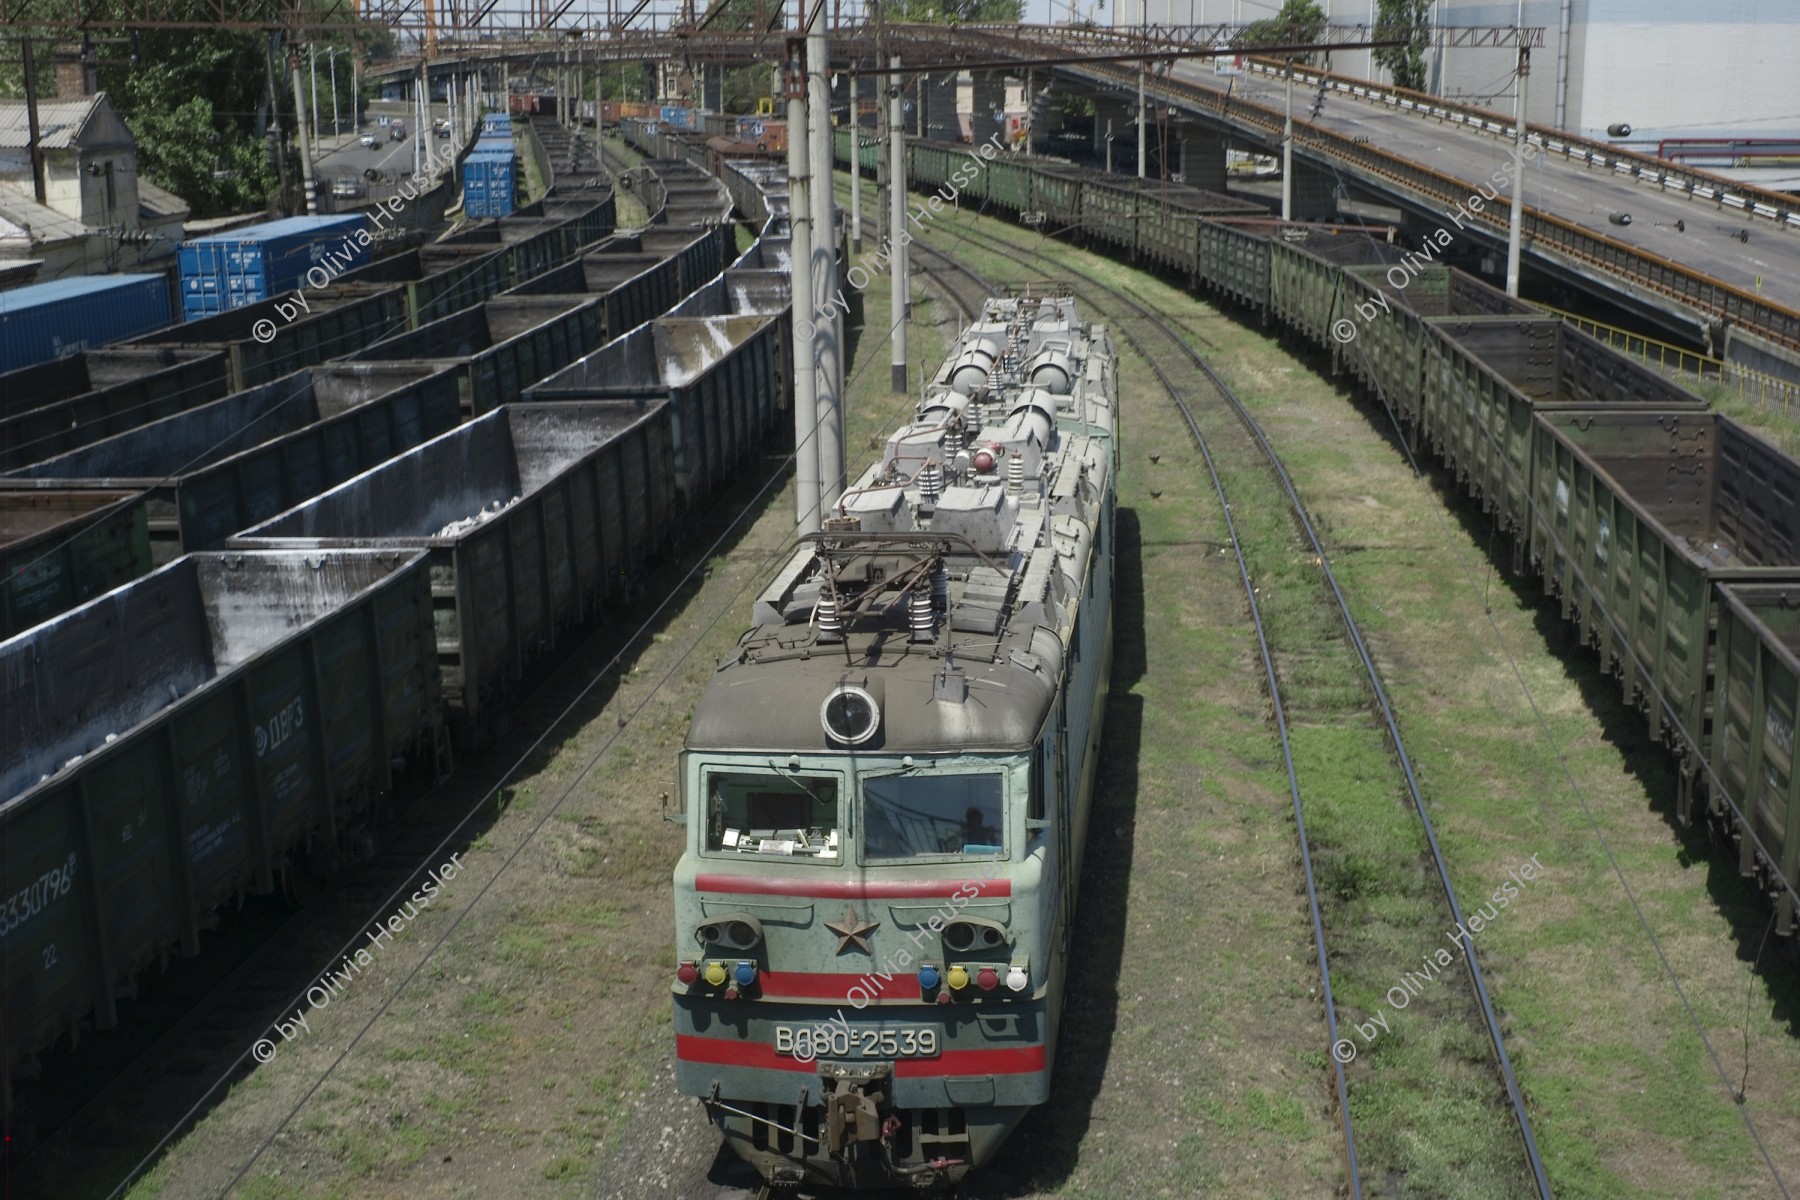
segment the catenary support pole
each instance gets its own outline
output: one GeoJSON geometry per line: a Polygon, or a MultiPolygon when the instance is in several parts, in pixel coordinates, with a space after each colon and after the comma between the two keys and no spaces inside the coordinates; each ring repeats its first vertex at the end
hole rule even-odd
{"type": "Polygon", "coordinates": [[[899,72],[901,58],[897,55],[890,59],[891,71],[887,78],[889,149],[888,185],[888,228],[891,287],[890,319],[893,325],[892,346],[891,390],[898,393],[907,393],[907,320],[910,308],[909,252],[905,242],[906,167],[905,134],[902,105],[902,77],[899,72]]]}
{"type": "MultiPolygon", "coordinates": [[[[787,113],[790,214],[791,300],[793,316],[793,370],[796,501],[796,532],[801,535],[819,531],[821,525],[817,436],[815,331],[812,324],[818,307],[811,287],[811,217],[806,110],[806,86],[803,42],[797,38],[790,42],[787,69],[787,113]]],[[[804,0],[796,0],[802,29],[805,18],[804,0]]]]}
{"type": "Polygon", "coordinates": [[[857,76],[853,72],[849,76],[850,107],[849,120],[851,199],[850,245],[852,254],[860,255],[862,247],[862,194],[861,153],[863,137],[860,124],[860,101],[857,76]]]}
{"type": "Polygon", "coordinates": [[[842,404],[844,307],[840,300],[836,210],[834,192],[831,80],[824,0],[819,0],[808,30],[808,142],[810,149],[812,232],[812,286],[818,319],[818,380],[816,396],[821,516],[827,516],[844,488],[844,421],[842,404]]]}
{"type": "Polygon", "coordinates": [[[305,203],[308,214],[316,214],[318,210],[317,188],[314,174],[310,134],[308,130],[305,103],[298,54],[293,52],[290,56],[291,78],[295,104],[305,203]]]}
{"type": "Polygon", "coordinates": [[[1282,146],[1283,153],[1281,218],[1285,221],[1292,221],[1293,180],[1293,142],[1294,60],[1290,57],[1287,61],[1285,113],[1282,146]]]}
{"type": "Polygon", "coordinates": [[[1516,85],[1514,163],[1514,177],[1509,226],[1506,285],[1507,295],[1515,297],[1519,296],[1523,202],[1523,194],[1525,183],[1524,152],[1527,142],[1526,91],[1530,70],[1529,50],[1521,46],[1518,52],[1518,71],[1516,85]]]}

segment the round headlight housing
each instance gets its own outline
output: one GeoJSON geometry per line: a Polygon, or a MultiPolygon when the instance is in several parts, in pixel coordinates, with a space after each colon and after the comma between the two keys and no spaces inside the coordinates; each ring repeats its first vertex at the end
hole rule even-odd
{"type": "Polygon", "coordinates": [[[881,711],[875,698],[867,689],[853,685],[841,685],[828,694],[821,707],[820,720],[827,737],[836,742],[853,746],[862,744],[872,739],[880,727],[881,711]]]}

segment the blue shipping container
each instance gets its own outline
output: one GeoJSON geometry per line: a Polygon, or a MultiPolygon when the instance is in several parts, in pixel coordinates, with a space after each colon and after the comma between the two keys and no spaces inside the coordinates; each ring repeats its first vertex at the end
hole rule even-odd
{"type": "Polygon", "coordinates": [[[15,370],[151,332],[172,324],[170,298],[164,277],[154,274],[86,276],[49,282],[0,292],[0,372],[15,370]]]}
{"type": "Polygon", "coordinates": [[[513,145],[510,139],[483,138],[463,161],[463,201],[465,216],[477,219],[507,216],[513,212],[517,178],[517,171],[513,145]]]}
{"type": "Polygon", "coordinates": [[[308,272],[318,265],[333,276],[368,262],[371,248],[354,235],[366,227],[366,217],[358,213],[339,216],[294,217],[183,242],[178,253],[184,299],[199,294],[222,293],[227,308],[241,307],[306,285],[308,272]]]}
{"type": "Polygon", "coordinates": [[[499,134],[505,136],[510,136],[512,132],[511,119],[508,114],[500,113],[491,113],[485,115],[482,119],[481,133],[484,137],[490,134],[499,134]]]}

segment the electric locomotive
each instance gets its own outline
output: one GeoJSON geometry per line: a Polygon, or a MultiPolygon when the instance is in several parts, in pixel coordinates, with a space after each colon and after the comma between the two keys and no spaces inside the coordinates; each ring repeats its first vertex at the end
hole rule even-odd
{"type": "Polygon", "coordinates": [[[1048,287],[988,301],[927,390],[919,409],[754,602],[753,626],[719,668],[696,708],[679,767],[687,846],[675,872],[676,980],[673,986],[678,1086],[701,1100],[730,1145],[771,1183],[948,1186],[988,1160],[1025,1113],[1048,1097],[1111,651],[1116,389],[1112,343],[1102,326],[1083,324],[1065,288],[1048,287]]]}

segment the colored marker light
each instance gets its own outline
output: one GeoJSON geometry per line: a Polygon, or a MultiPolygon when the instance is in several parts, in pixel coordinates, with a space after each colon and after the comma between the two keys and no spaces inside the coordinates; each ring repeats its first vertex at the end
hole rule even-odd
{"type": "Polygon", "coordinates": [[[978,971],[977,984],[983,991],[993,991],[998,985],[999,980],[997,972],[992,968],[984,967],[978,971]]]}
{"type": "Polygon", "coordinates": [[[959,965],[949,969],[947,976],[947,981],[953,990],[960,990],[967,987],[969,980],[967,971],[959,965]]]}
{"type": "Polygon", "coordinates": [[[928,965],[921,968],[918,974],[919,983],[922,990],[929,990],[936,989],[940,983],[940,976],[936,967],[928,965]]]}
{"type": "Polygon", "coordinates": [[[704,977],[708,985],[719,986],[725,983],[728,974],[723,964],[718,962],[709,962],[705,968],[704,977]]]}
{"type": "Polygon", "coordinates": [[[699,972],[695,964],[691,962],[682,962],[678,968],[677,975],[680,982],[685,985],[693,985],[699,978],[699,972]]]}
{"type": "Polygon", "coordinates": [[[1028,985],[1028,976],[1024,969],[1018,966],[1013,966],[1009,971],[1006,977],[1006,986],[1011,990],[1017,992],[1025,990],[1028,985]]]}
{"type": "Polygon", "coordinates": [[[742,962],[737,965],[734,975],[737,985],[742,988],[748,988],[756,979],[756,968],[752,963],[742,962]]]}

